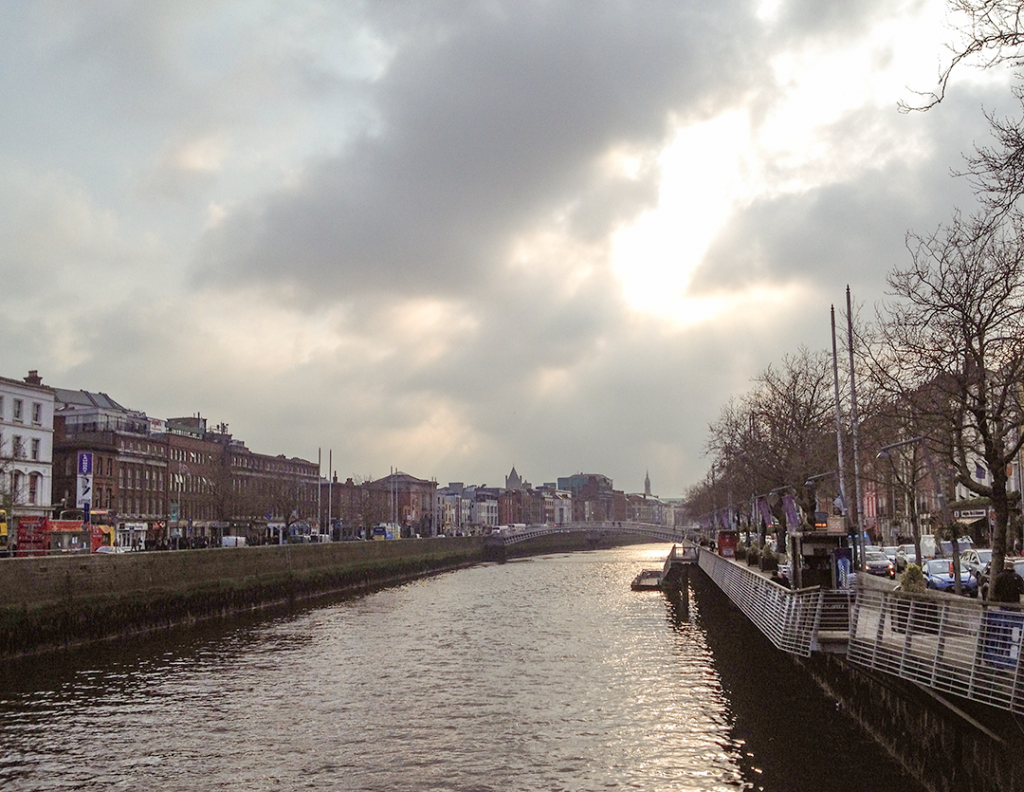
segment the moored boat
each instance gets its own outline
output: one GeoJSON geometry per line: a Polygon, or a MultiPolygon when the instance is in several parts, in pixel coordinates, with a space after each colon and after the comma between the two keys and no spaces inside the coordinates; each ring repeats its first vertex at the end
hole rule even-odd
{"type": "Polygon", "coordinates": [[[644,570],[631,582],[631,588],[633,591],[650,590],[657,590],[661,588],[662,580],[662,570],[644,570]]]}

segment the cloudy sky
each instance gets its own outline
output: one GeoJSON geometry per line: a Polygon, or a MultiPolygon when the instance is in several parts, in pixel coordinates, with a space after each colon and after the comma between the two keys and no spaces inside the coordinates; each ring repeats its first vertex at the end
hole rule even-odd
{"type": "Polygon", "coordinates": [[[535,484],[582,471],[604,473],[627,491],[640,491],[648,469],[656,494],[676,496],[704,475],[707,426],[759,371],[799,346],[830,347],[829,306],[844,304],[846,284],[868,307],[883,296],[885,273],[906,262],[905,233],[930,230],[970,203],[968,185],[949,174],[987,133],[983,112],[1015,113],[1005,74],[962,70],[943,105],[927,113],[900,114],[896,103],[932,86],[953,37],[942,1],[668,0],[373,2],[251,0],[81,3],[0,1],[0,327],[0,375],[18,378],[37,368],[47,385],[101,391],[156,418],[202,413],[259,452],[332,460],[338,476],[382,476],[393,466],[423,478],[498,485],[512,466],[535,484]]]}

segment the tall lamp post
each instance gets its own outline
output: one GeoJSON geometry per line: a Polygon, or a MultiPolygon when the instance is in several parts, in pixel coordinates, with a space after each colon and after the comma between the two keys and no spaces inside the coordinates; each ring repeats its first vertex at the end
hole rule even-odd
{"type": "MultiPolygon", "coordinates": [[[[944,493],[940,483],[931,453],[923,436],[918,436],[884,446],[878,452],[876,459],[891,459],[891,450],[900,447],[910,445],[917,445],[921,448],[929,474],[932,480],[936,498],[939,502],[942,516],[943,525],[949,529],[952,525],[952,516],[944,493]]],[[[958,542],[954,534],[951,542],[953,558],[952,557],[954,590],[957,595],[961,595],[960,566],[960,560],[958,542]]]]}

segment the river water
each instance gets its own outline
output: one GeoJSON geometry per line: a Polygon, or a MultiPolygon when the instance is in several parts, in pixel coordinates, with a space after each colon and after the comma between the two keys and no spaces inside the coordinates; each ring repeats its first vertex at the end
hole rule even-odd
{"type": "Polygon", "coordinates": [[[7,664],[0,675],[0,788],[19,790],[347,790],[414,791],[763,790],[767,792],[920,789],[796,667],[756,632],[699,571],[692,575],[690,596],[674,604],[659,592],[630,592],[629,581],[644,567],[659,566],[670,546],[648,545],[556,555],[460,570],[344,601],[180,630],[169,636],[80,651],[72,656],[7,664]]]}

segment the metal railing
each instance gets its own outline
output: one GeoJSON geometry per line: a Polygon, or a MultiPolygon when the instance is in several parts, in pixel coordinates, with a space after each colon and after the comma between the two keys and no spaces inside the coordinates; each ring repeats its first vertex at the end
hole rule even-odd
{"type": "Polygon", "coordinates": [[[699,556],[699,565],[719,586],[723,591],[778,649],[807,658],[814,651],[822,650],[824,643],[834,642],[840,645],[845,644],[851,597],[850,592],[815,589],[790,590],[739,564],[702,549],[699,556]]]}
{"type": "Polygon", "coordinates": [[[507,545],[514,544],[545,535],[572,532],[599,532],[615,534],[629,534],[648,537],[668,542],[680,542],[688,537],[683,531],[675,531],[667,527],[650,524],[625,522],[604,522],[600,523],[569,523],[558,526],[542,525],[530,525],[513,533],[492,534],[488,539],[507,545]]]}
{"type": "Polygon", "coordinates": [[[666,560],[665,564],[666,568],[674,563],[697,563],[699,551],[697,546],[692,544],[674,544],[666,560]]]}
{"type": "Polygon", "coordinates": [[[988,603],[946,594],[927,592],[918,594],[879,590],[859,585],[851,619],[847,658],[857,665],[897,676],[930,688],[1020,714],[1024,713],[1024,687],[1022,683],[1022,637],[1024,633],[1024,613],[1019,605],[988,603]]]}

